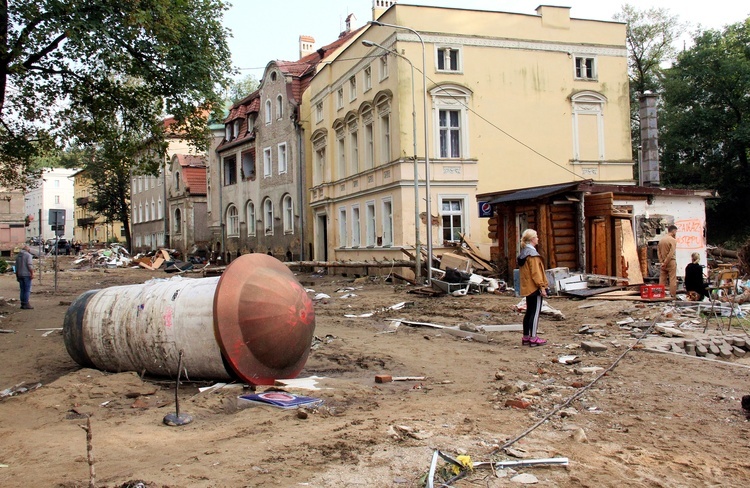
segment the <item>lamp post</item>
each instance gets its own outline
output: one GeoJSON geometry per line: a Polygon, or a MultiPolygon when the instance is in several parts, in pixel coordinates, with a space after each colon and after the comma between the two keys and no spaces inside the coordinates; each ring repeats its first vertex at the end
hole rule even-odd
{"type": "Polygon", "coordinates": [[[395,51],[372,41],[366,40],[362,40],[362,44],[368,47],[378,47],[390,54],[394,54],[408,62],[411,68],[412,107],[413,129],[413,142],[414,186],[415,210],[415,247],[416,251],[415,256],[415,282],[421,283],[421,248],[420,235],[419,212],[419,191],[417,153],[417,130],[416,109],[414,79],[414,68],[413,64],[409,59],[395,51]]]}
{"type": "Polygon", "coordinates": [[[432,230],[431,207],[430,173],[429,156],[428,131],[427,87],[426,86],[426,58],[424,41],[421,35],[415,30],[409,27],[385,23],[375,20],[368,23],[377,26],[389,27],[397,29],[407,30],[415,34],[421,43],[422,53],[423,102],[424,133],[425,147],[425,179],[426,197],[427,217],[426,221],[427,237],[427,252],[428,256],[427,269],[427,284],[430,285],[432,280],[432,230]]]}

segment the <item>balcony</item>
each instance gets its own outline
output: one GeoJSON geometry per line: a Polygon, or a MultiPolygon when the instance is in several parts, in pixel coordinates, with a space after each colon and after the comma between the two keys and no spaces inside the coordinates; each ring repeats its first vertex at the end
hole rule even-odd
{"type": "Polygon", "coordinates": [[[79,227],[84,227],[91,226],[95,224],[97,219],[96,217],[87,217],[85,218],[81,218],[77,219],[77,224],[75,224],[79,227]]]}
{"type": "Polygon", "coordinates": [[[80,197],[76,199],[76,205],[81,207],[85,207],[86,206],[92,201],[90,197],[86,196],[87,197],[80,197]]]}

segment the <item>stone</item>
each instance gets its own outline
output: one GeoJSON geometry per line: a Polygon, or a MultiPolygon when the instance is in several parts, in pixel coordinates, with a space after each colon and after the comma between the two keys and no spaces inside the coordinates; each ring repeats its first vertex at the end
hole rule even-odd
{"type": "Polygon", "coordinates": [[[559,411],[558,415],[562,418],[571,417],[578,415],[579,412],[573,407],[569,407],[559,411]]]}
{"type": "Polygon", "coordinates": [[[590,341],[586,341],[581,343],[581,348],[586,351],[593,352],[603,352],[607,350],[607,346],[598,342],[590,341]]]}
{"type": "Polygon", "coordinates": [[[744,349],[739,347],[735,345],[735,346],[732,347],[732,351],[735,356],[740,357],[740,358],[745,356],[746,352],[744,349]]]}
{"type": "Polygon", "coordinates": [[[715,355],[711,353],[708,353],[704,356],[708,359],[717,359],[717,355],[715,355]]]}
{"type": "Polygon", "coordinates": [[[530,407],[531,406],[531,402],[521,399],[509,399],[505,401],[505,406],[508,407],[520,409],[526,409],[530,407]]]}
{"type": "Polygon", "coordinates": [[[523,473],[510,478],[511,483],[512,482],[523,484],[534,484],[538,483],[538,478],[530,473],[523,473]]]}
{"type": "Polygon", "coordinates": [[[578,428],[580,429],[575,430],[571,436],[571,438],[577,442],[582,443],[587,443],[588,441],[587,437],[584,430],[582,428],[578,428]]]}
{"type": "Polygon", "coordinates": [[[494,376],[496,380],[503,380],[505,377],[505,373],[501,371],[496,371],[494,376]]]}
{"type": "Polygon", "coordinates": [[[727,359],[731,358],[733,354],[732,349],[733,346],[725,345],[721,347],[720,348],[720,352],[719,354],[723,359],[727,359]]]}
{"type": "Polygon", "coordinates": [[[739,338],[735,338],[734,343],[733,341],[734,346],[741,347],[739,348],[743,348],[745,347],[747,343],[745,339],[739,338]]]}
{"type": "Polygon", "coordinates": [[[684,349],[682,347],[681,348],[679,344],[673,343],[670,348],[671,352],[683,354],[685,353],[684,349]]]}
{"type": "Polygon", "coordinates": [[[703,357],[707,355],[708,349],[702,344],[698,344],[696,347],[695,351],[697,355],[703,357]]]}
{"type": "Polygon", "coordinates": [[[720,350],[718,346],[714,343],[711,343],[708,348],[708,351],[715,357],[719,355],[720,354],[720,350]]]}
{"type": "Polygon", "coordinates": [[[524,392],[525,395],[532,396],[540,396],[542,393],[541,389],[537,388],[531,388],[524,392]]]}

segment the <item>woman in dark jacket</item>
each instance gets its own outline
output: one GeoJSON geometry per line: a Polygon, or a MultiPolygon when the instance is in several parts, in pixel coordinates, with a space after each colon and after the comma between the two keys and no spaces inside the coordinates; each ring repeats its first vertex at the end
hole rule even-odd
{"type": "Polygon", "coordinates": [[[708,294],[706,283],[704,281],[703,266],[700,265],[700,255],[696,252],[691,254],[692,262],[685,267],[685,280],[684,282],[685,288],[689,295],[693,291],[698,297],[698,301],[702,301],[708,294]]]}
{"type": "Polygon", "coordinates": [[[519,267],[520,281],[520,294],[526,297],[526,310],[523,321],[523,332],[522,345],[528,345],[534,347],[546,344],[547,340],[538,337],[537,332],[539,317],[543,302],[543,298],[547,296],[548,281],[545,273],[543,260],[535,247],[538,243],[538,233],[532,229],[528,229],[522,233],[521,248],[517,261],[519,267]]]}

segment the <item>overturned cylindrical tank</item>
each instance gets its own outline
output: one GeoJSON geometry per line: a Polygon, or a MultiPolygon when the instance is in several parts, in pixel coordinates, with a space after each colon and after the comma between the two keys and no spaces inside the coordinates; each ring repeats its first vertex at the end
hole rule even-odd
{"type": "Polygon", "coordinates": [[[273,384],[275,379],[295,377],[302,369],[309,354],[315,326],[313,306],[304,289],[285,265],[271,256],[263,254],[246,254],[233,261],[219,278],[154,280],[138,285],[120,286],[85,292],[72,303],[65,315],[63,331],[65,344],[69,354],[79,365],[115,372],[127,371],[146,372],[153,375],[173,377],[177,375],[179,351],[183,350],[183,372],[190,378],[225,380],[236,378],[254,385],[273,384]]]}

